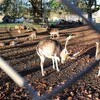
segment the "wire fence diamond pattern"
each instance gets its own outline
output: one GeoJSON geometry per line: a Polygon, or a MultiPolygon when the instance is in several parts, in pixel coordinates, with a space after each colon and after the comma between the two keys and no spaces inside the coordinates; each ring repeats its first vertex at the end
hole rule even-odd
{"type": "MultiPolygon", "coordinates": [[[[84,68],[86,69],[81,70],[80,72],[75,75],[73,75],[68,79],[66,80],[65,84],[61,85],[61,86],[56,88],[52,90],[50,94],[45,94],[41,96],[39,96],[37,95],[37,91],[29,85],[29,83],[23,78],[13,69],[1,58],[0,59],[0,68],[16,83],[21,87],[26,87],[26,88],[29,92],[33,99],[34,100],[44,100],[52,98],[52,96],[53,96],[61,91],[70,85],[74,82],[81,78],[84,74],[88,73],[91,69],[99,64],[100,64],[99,60],[100,58],[99,59],[92,62],[87,65],[88,66],[84,68]]],[[[98,35],[100,32],[100,31],[93,23],[88,20],[82,15],[83,13],[83,11],[81,9],[77,8],[67,0],[63,0],[60,2],[62,2],[72,10],[79,16],[85,20],[93,29],[97,31],[98,35]]],[[[100,67],[99,69],[98,76],[100,75],[100,67]]]]}

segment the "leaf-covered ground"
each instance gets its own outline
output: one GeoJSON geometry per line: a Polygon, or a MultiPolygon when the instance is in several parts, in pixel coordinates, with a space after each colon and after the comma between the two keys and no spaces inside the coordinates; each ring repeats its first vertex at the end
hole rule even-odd
{"type": "MultiPolygon", "coordinates": [[[[29,82],[30,85],[37,90],[39,96],[45,94],[45,93],[49,93],[55,88],[60,86],[65,83],[66,80],[70,77],[77,74],[79,72],[83,69],[91,62],[95,60],[95,53],[96,49],[95,46],[95,41],[100,38],[100,36],[92,29],[88,26],[80,26],[82,27],[78,27],[66,29],[60,29],[60,37],[59,39],[55,37],[62,45],[63,47],[66,40],[66,37],[70,34],[74,35],[73,36],[69,43],[67,47],[69,52],[74,53],[79,51],[82,50],[82,52],[78,57],[76,60],[69,60],[64,63],[66,64],[63,64],[59,63],[60,72],[58,72],[52,68],[52,64],[51,60],[47,59],[46,59],[44,67],[45,73],[45,77],[41,77],[41,71],[39,63],[40,63],[40,60],[36,52],[35,48],[39,41],[40,41],[45,38],[50,38],[50,35],[45,30],[41,29],[37,29],[37,38],[32,41],[27,40],[27,38],[30,33],[29,31],[23,30],[21,34],[18,34],[16,30],[12,28],[12,31],[8,31],[8,29],[5,29],[1,28],[0,31],[0,42],[4,42],[6,46],[0,47],[0,56],[14,69],[29,82]],[[10,41],[15,39],[16,35],[18,37],[17,44],[16,46],[10,46],[9,43],[10,41]]],[[[72,84],[59,93],[53,96],[50,100],[100,100],[100,77],[97,77],[98,69],[99,65],[94,68],[88,73],[72,84]]],[[[28,92],[25,88],[21,88],[15,83],[0,69],[0,100],[30,100],[32,99],[28,92]]]]}

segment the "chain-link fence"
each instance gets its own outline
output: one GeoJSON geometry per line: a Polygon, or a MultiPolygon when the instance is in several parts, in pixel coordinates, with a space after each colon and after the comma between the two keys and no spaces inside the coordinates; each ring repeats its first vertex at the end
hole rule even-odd
{"type": "MultiPolygon", "coordinates": [[[[51,93],[42,95],[43,96],[38,96],[37,91],[28,84],[28,82],[18,74],[17,73],[17,72],[10,67],[1,57],[0,60],[0,67],[5,73],[6,71],[6,73],[9,77],[13,79],[13,81],[19,85],[21,87],[26,87],[26,89],[27,89],[34,100],[44,100],[52,98],[52,96],[53,96],[61,91],[70,85],[74,82],[81,78],[84,74],[88,73],[91,69],[99,64],[100,54],[99,55],[98,53],[100,53],[100,49],[99,51],[100,47],[99,49],[97,45],[96,49],[97,47],[98,49],[97,53],[96,58],[96,60],[88,64],[88,66],[86,67],[78,73],[76,75],[72,75],[69,79],[66,80],[65,84],[64,84],[59,87],[58,87],[51,91],[51,93]]],[[[83,11],[81,9],[77,8],[67,0],[62,0],[62,2],[72,10],[79,16],[87,22],[93,29],[97,31],[98,35],[100,31],[92,22],[91,22],[84,17],[83,15],[83,11]]],[[[100,74],[100,69],[98,75],[99,76],[100,74]]]]}

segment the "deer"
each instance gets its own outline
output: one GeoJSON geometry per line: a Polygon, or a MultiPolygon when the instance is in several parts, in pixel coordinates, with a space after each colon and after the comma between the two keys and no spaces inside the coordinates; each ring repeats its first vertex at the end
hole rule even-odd
{"type": "Polygon", "coordinates": [[[57,36],[59,39],[59,31],[60,33],[59,29],[55,28],[52,28],[48,27],[47,30],[49,32],[50,36],[50,38],[54,38],[54,36],[57,36]]]}
{"type": "Polygon", "coordinates": [[[5,43],[1,42],[0,43],[0,47],[6,46],[5,45],[5,43]]]}
{"type": "Polygon", "coordinates": [[[15,29],[19,29],[19,26],[17,25],[16,24],[15,29]]]}
{"type": "Polygon", "coordinates": [[[10,46],[14,46],[18,43],[17,42],[13,40],[12,41],[11,40],[9,44],[10,46]]]}
{"type": "Polygon", "coordinates": [[[66,47],[68,45],[68,41],[70,40],[72,36],[70,34],[69,38],[68,36],[64,47],[62,50],[62,46],[60,42],[56,40],[52,39],[45,39],[39,42],[37,46],[36,45],[36,50],[37,54],[40,58],[40,63],[42,76],[46,76],[44,74],[43,65],[44,67],[44,62],[46,58],[52,59],[53,67],[53,69],[57,68],[55,69],[59,72],[60,71],[58,67],[58,62],[61,62],[63,65],[65,61],[69,59],[76,59],[76,56],[81,52],[78,52],[74,54],[71,56],[66,47]]]}
{"type": "Polygon", "coordinates": [[[18,25],[20,26],[16,25],[15,28],[16,29],[20,29],[24,30],[27,29],[25,25],[18,25]]]}
{"type": "Polygon", "coordinates": [[[17,25],[16,24],[15,28],[19,34],[20,32],[21,34],[21,27],[17,25]]]}
{"type": "Polygon", "coordinates": [[[16,46],[18,42],[18,37],[15,37],[13,41],[12,39],[9,43],[10,46],[16,46]]]}
{"type": "Polygon", "coordinates": [[[27,27],[27,31],[36,31],[36,29],[32,27],[27,27]]]}
{"type": "Polygon", "coordinates": [[[15,29],[17,29],[19,34],[20,32],[21,34],[21,31],[26,29],[28,28],[24,25],[25,26],[21,25],[19,26],[17,25],[16,24],[15,29]]]}
{"type": "Polygon", "coordinates": [[[36,39],[37,35],[37,33],[38,32],[35,31],[31,32],[31,33],[28,37],[27,39],[30,40],[32,40],[36,39]]]}
{"type": "Polygon", "coordinates": [[[29,31],[31,31],[31,32],[27,39],[30,40],[36,39],[37,37],[37,32],[35,28],[31,27],[29,27],[29,31]]]}
{"type": "Polygon", "coordinates": [[[9,32],[13,31],[12,30],[12,27],[10,27],[6,30],[9,32]]]}
{"type": "MultiPolygon", "coordinates": [[[[100,60],[100,41],[97,41],[96,44],[96,49],[95,58],[96,60],[100,60]]],[[[98,75],[96,76],[100,76],[100,66],[99,68],[98,75]]]]}

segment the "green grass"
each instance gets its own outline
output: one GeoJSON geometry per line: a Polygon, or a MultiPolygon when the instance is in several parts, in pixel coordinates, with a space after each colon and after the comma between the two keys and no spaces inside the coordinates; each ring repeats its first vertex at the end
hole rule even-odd
{"type": "Polygon", "coordinates": [[[49,25],[53,25],[52,24],[54,25],[58,23],[56,22],[49,22],[49,25]]]}
{"type": "MultiPolygon", "coordinates": [[[[15,27],[17,25],[25,25],[31,27],[29,26],[36,28],[41,28],[41,25],[29,23],[0,23],[0,28],[5,27],[15,27]]],[[[49,25],[53,24],[53,25],[57,23],[55,22],[49,22],[49,25]]]]}
{"type": "Polygon", "coordinates": [[[17,25],[25,25],[30,27],[39,28],[42,26],[35,24],[34,25],[30,23],[24,23],[26,24],[22,23],[0,23],[0,28],[7,27],[15,27],[17,25]]]}
{"type": "Polygon", "coordinates": [[[13,27],[17,25],[22,25],[24,23],[0,23],[0,28],[3,27],[13,27]]]}

